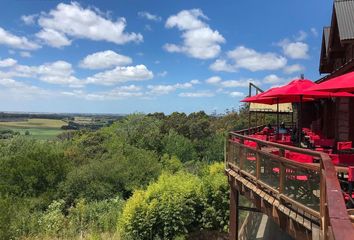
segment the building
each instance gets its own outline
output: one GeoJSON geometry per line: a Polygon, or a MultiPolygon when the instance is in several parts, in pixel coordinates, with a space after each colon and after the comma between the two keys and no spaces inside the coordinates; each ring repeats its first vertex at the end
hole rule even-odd
{"type": "MultiPolygon", "coordinates": [[[[349,72],[354,71],[354,0],[334,0],[331,24],[323,28],[321,53],[320,58],[319,73],[328,74],[315,82],[320,83],[349,72]]],[[[314,125],[318,125],[320,131],[328,138],[333,138],[339,141],[344,141],[349,140],[354,141],[354,125],[349,123],[354,122],[354,99],[343,98],[335,101],[329,100],[322,100],[319,106],[313,106],[316,110],[318,118],[314,120],[313,118],[317,116],[310,116],[312,120],[308,119],[304,119],[304,125],[310,125],[313,121],[314,125]]]]}

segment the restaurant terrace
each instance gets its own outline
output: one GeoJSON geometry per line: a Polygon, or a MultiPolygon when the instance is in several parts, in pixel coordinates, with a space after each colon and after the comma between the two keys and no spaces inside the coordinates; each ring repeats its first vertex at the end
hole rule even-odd
{"type": "Polygon", "coordinates": [[[230,188],[230,229],[229,239],[248,239],[245,232],[245,226],[240,224],[240,211],[260,212],[266,215],[293,239],[354,239],[354,144],[354,59],[354,0],[335,0],[333,6],[331,25],[323,29],[322,46],[319,71],[324,77],[316,81],[307,80],[302,76],[283,86],[269,89],[265,91],[250,83],[249,96],[241,101],[249,106],[249,127],[243,130],[230,132],[226,141],[225,162],[230,188]],[[276,124],[265,123],[261,118],[265,114],[276,114],[276,124]],[[244,196],[253,204],[249,207],[240,205],[240,195],[244,196]],[[291,122],[281,122],[280,118],[284,114],[291,115],[291,122]],[[251,121],[252,115],[256,115],[256,121],[251,121]],[[256,94],[252,96],[253,88],[256,94]]]}

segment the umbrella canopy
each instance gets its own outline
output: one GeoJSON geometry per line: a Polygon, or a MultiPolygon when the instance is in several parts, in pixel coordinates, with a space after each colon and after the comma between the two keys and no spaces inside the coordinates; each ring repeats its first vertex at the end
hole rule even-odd
{"type": "Polygon", "coordinates": [[[306,79],[297,79],[299,80],[294,80],[285,86],[279,87],[272,91],[265,94],[264,95],[263,97],[278,97],[281,99],[282,97],[297,96],[303,96],[304,92],[309,88],[315,84],[311,81],[306,79]]]}
{"type": "Polygon", "coordinates": [[[323,82],[319,84],[316,84],[308,89],[308,90],[317,91],[325,91],[334,92],[343,91],[350,92],[354,92],[354,72],[350,72],[350,73],[345,74],[331,79],[327,81],[323,82]]]}
{"type": "Polygon", "coordinates": [[[282,87],[280,87],[272,91],[262,95],[262,98],[273,97],[278,97],[280,102],[286,102],[287,100],[290,102],[304,102],[308,99],[321,98],[344,97],[354,97],[354,95],[346,92],[334,92],[318,91],[308,90],[317,85],[310,80],[302,79],[298,80],[293,80],[288,84],[282,87]]]}
{"type": "MultiPolygon", "coordinates": [[[[246,97],[245,99],[241,100],[241,102],[256,103],[268,104],[271,105],[279,103],[285,103],[296,102],[300,102],[300,97],[296,96],[285,96],[281,98],[277,96],[273,97],[274,96],[266,96],[268,95],[279,89],[279,87],[274,87],[276,88],[272,88],[266,91],[250,97],[246,97]]],[[[315,99],[306,97],[302,100],[305,102],[308,101],[312,101],[315,99]]]]}

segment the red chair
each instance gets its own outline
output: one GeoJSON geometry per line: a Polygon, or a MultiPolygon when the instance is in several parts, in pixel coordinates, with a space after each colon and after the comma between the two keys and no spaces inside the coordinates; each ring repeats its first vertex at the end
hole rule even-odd
{"type": "Polygon", "coordinates": [[[354,155],[352,154],[329,154],[330,158],[331,157],[333,164],[338,165],[346,165],[346,166],[350,165],[354,165],[354,155]]]}
{"type": "Polygon", "coordinates": [[[245,140],[244,143],[244,145],[254,148],[256,148],[257,144],[257,143],[253,141],[245,140]]]}
{"type": "Polygon", "coordinates": [[[349,142],[337,142],[337,150],[347,150],[352,148],[352,141],[347,141],[349,142]]]}
{"type": "Polygon", "coordinates": [[[313,157],[308,155],[299,153],[292,152],[288,152],[285,154],[286,158],[288,158],[297,162],[306,163],[313,163],[313,157]]]}

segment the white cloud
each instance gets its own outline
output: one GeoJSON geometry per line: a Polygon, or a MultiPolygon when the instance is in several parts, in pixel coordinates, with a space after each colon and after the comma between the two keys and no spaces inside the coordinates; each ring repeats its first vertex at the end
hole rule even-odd
{"type": "Polygon", "coordinates": [[[82,87],[85,83],[72,75],[74,72],[70,63],[63,61],[55,61],[57,62],[47,63],[38,66],[16,65],[18,64],[13,65],[7,72],[0,72],[0,78],[11,78],[15,77],[26,78],[32,78],[37,79],[41,81],[49,83],[54,84],[66,85],[70,87],[82,87]]]}
{"type": "Polygon", "coordinates": [[[20,56],[26,58],[30,58],[32,56],[30,52],[25,51],[21,51],[20,54],[20,56]]]}
{"type": "Polygon", "coordinates": [[[220,83],[222,79],[218,76],[214,76],[212,77],[211,77],[205,80],[206,83],[211,84],[216,84],[220,83]]]}
{"type": "Polygon", "coordinates": [[[6,45],[12,48],[26,50],[35,50],[39,48],[41,47],[36,43],[29,40],[25,37],[21,37],[14,35],[0,27],[0,44],[6,45]]]}
{"type": "Polygon", "coordinates": [[[192,88],[193,84],[189,82],[185,83],[177,83],[173,85],[150,85],[147,87],[149,90],[148,94],[156,96],[157,95],[164,95],[174,92],[178,89],[185,89],[192,88]]]}
{"type": "Polygon", "coordinates": [[[317,37],[318,36],[318,32],[316,28],[312,27],[310,30],[313,35],[313,36],[317,37]]]}
{"type": "Polygon", "coordinates": [[[130,98],[143,97],[144,93],[141,91],[141,87],[139,87],[135,85],[127,85],[129,86],[124,86],[116,87],[108,91],[94,92],[86,92],[82,90],[66,91],[61,92],[61,94],[65,96],[69,96],[83,99],[93,101],[101,101],[110,100],[123,99],[130,98]]]}
{"type": "Polygon", "coordinates": [[[37,14],[33,14],[31,15],[25,15],[21,16],[21,20],[27,25],[31,25],[35,24],[36,20],[36,19],[38,16],[37,14]]]}
{"type": "Polygon", "coordinates": [[[228,94],[232,97],[236,97],[235,98],[239,97],[243,97],[245,94],[243,92],[233,91],[235,92],[231,92],[228,94]]]}
{"type": "Polygon", "coordinates": [[[168,72],[167,71],[163,71],[156,74],[158,75],[156,76],[163,77],[167,76],[168,72]]]}
{"type": "Polygon", "coordinates": [[[242,79],[240,80],[228,80],[220,82],[221,87],[232,88],[244,87],[248,87],[250,82],[256,85],[260,85],[261,84],[260,81],[252,79],[242,79]]]}
{"type": "Polygon", "coordinates": [[[201,83],[199,80],[195,79],[193,80],[191,80],[190,83],[194,85],[198,84],[202,84],[201,83]]]}
{"type": "Polygon", "coordinates": [[[53,47],[60,48],[62,47],[71,45],[71,42],[64,34],[52,29],[47,29],[45,28],[36,34],[36,36],[40,39],[46,44],[53,47]]]}
{"type": "Polygon", "coordinates": [[[180,97],[195,98],[212,97],[215,95],[215,94],[209,91],[200,91],[198,92],[183,92],[178,95],[180,97]]]}
{"type": "Polygon", "coordinates": [[[125,18],[119,18],[115,21],[105,17],[98,9],[92,8],[83,8],[78,2],[72,2],[69,4],[59,3],[55,9],[53,9],[48,13],[42,13],[38,20],[38,24],[43,28],[39,34],[39,36],[43,35],[48,44],[53,44],[53,46],[64,46],[69,43],[65,40],[72,41],[68,38],[88,39],[96,41],[106,41],[118,44],[124,44],[128,42],[141,42],[143,39],[142,35],[133,32],[129,33],[125,32],[126,24],[125,18]],[[50,36],[46,36],[42,33],[55,33],[59,40],[56,41],[52,39],[48,40],[50,36]]]}
{"type": "Polygon", "coordinates": [[[8,98],[12,98],[11,97],[23,99],[23,98],[34,97],[38,98],[40,96],[49,96],[54,94],[49,91],[32,85],[30,85],[13,79],[5,78],[0,78],[0,85],[4,88],[6,88],[6,90],[0,92],[0,95],[7,95],[8,98]]]}
{"type": "Polygon", "coordinates": [[[7,59],[0,60],[0,67],[11,67],[15,65],[16,65],[17,61],[15,59],[9,58],[5,58],[7,59]]]}
{"type": "Polygon", "coordinates": [[[108,51],[103,51],[94,53],[87,56],[79,63],[80,67],[90,69],[104,69],[116,66],[124,66],[132,63],[132,59],[131,58],[127,56],[121,55],[111,50],[106,50],[108,51]]]}
{"type": "Polygon", "coordinates": [[[161,17],[150,13],[146,11],[141,11],[143,12],[138,12],[138,16],[144,18],[145,18],[152,21],[161,21],[162,18],[161,17]]]}
{"type": "Polygon", "coordinates": [[[169,52],[179,52],[184,53],[191,57],[201,59],[207,59],[214,58],[220,53],[221,49],[220,44],[225,42],[225,40],[221,34],[217,31],[212,29],[204,22],[201,20],[207,20],[207,18],[200,9],[194,9],[190,10],[184,10],[175,15],[170,16],[167,20],[165,26],[168,28],[176,27],[183,32],[181,36],[183,40],[183,44],[181,45],[172,44],[168,43],[164,45],[164,49],[169,52]]]}
{"type": "Polygon", "coordinates": [[[227,59],[217,59],[214,63],[210,65],[210,68],[215,71],[223,71],[232,72],[236,71],[241,68],[243,68],[251,71],[272,70],[276,70],[281,68],[285,66],[287,62],[286,58],[285,58],[274,53],[259,53],[253,49],[247,48],[243,46],[237,46],[234,50],[227,52],[227,59]]]}
{"type": "Polygon", "coordinates": [[[308,56],[309,47],[306,43],[297,41],[298,42],[292,42],[287,39],[283,39],[278,45],[283,48],[283,53],[287,56],[293,59],[306,59],[310,56],[308,56]]]}
{"type": "Polygon", "coordinates": [[[296,40],[294,41],[304,41],[307,37],[307,33],[305,31],[301,30],[298,32],[298,33],[297,37],[296,35],[294,39],[296,40]]]}
{"type": "Polygon", "coordinates": [[[148,80],[153,78],[153,74],[150,70],[149,71],[145,65],[138,65],[134,66],[130,66],[124,67],[118,66],[113,69],[98,73],[92,76],[87,78],[86,82],[89,83],[103,85],[111,85],[132,81],[139,81],[148,80]]]}
{"type": "Polygon", "coordinates": [[[263,80],[264,83],[269,84],[273,84],[278,83],[283,81],[283,79],[274,74],[269,74],[271,75],[266,76],[263,80]]]}
{"type": "Polygon", "coordinates": [[[216,59],[215,62],[210,65],[210,69],[214,71],[232,72],[233,72],[237,71],[238,67],[235,65],[231,65],[231,64],[226,61],[228,60],[222,59],[216,59]]]}
{"type": "Polygon", "coordinates": [[[302,73],[305,69],[305,67],[299,64],[294,64],[292,65],[291,65],[284,67],[284,73],[288,74],[292,74],[296,72],[301,72],[302,70],[302,73]]]}

